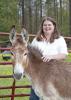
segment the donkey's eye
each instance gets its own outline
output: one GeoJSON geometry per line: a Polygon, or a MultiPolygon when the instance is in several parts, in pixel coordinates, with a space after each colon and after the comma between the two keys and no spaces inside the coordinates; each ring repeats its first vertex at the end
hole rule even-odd
{"type": "Polygon", "coordinates": [[[24,53],[24,56],[28,55],[27,54],[27,53],[28,52],[24,53]]]}
{"type": "Polygon", "coordinates": [[[12,53],[10,54],[15,55],[15,52],[13,51],[10,52],[12,53]]]}

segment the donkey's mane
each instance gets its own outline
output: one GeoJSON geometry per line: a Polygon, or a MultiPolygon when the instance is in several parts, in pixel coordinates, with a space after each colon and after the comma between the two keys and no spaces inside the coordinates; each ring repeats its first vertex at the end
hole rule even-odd
{"type": "Polygon", "coordinates": [[[29,44],[27,47],[30,55],[31,55],[36,59],[42,61],[41,56],[42,58],[42,53],[41,52],[38,48],[34,47],[33,46],[29,44]]]}

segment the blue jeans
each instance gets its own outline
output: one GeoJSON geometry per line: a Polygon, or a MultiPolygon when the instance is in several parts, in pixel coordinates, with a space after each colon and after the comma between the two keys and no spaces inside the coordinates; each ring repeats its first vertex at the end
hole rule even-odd
{"type": "Polygon", "coordinates": [[[31,89],[31,95],[29,100],[39,100],[39,98],[35,93],[33,89],[31,89]]]}

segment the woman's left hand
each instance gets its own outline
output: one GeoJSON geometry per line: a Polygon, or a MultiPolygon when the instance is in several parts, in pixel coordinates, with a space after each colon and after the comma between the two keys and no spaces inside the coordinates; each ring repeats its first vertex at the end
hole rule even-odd
{"type": "Polygon", "coordinates": [[[44,62],[48,62],[53,59],[53,56],[49,55],[44,55],[46,56],[42,56],[43,63],[44,62]]]}

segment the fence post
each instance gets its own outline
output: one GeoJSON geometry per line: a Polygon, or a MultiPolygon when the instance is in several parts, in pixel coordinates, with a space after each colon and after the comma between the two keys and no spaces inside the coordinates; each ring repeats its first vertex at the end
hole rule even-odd
{"type": "Polygon", "coordinates": [[[12,87],[12,95],[11,100],[14,100],[15,90],[15,81],[16,83],[15,79],[14,79],[12,87]]]}

